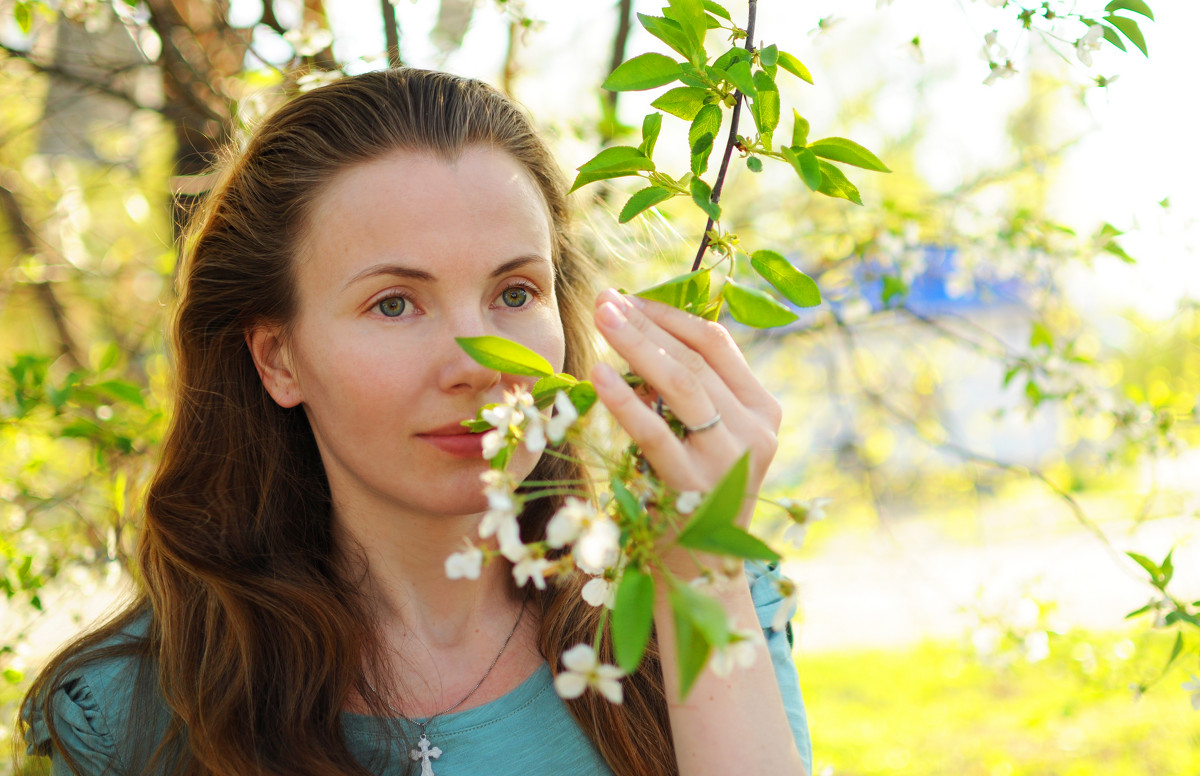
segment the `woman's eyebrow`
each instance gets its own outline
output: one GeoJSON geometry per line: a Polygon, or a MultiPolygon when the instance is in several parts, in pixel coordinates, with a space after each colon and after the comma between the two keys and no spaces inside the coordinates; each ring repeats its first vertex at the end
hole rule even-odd
{"type": "MultiPolygon", "coordinates": [[[[368,267],[351,277],[343,286],[343,290],[354,283],[367,278],[383,275],[406,278],[412,280],[428,282],[437,282],[436,276],[425,270],[392,263],[381,263],[368,267]]],[[[549,270],[551,262],[544,256],[533,254],[528,254],[511,259],[499,265],[490,273],[489,278],[495,278],[534,263],[545,263],[549,270]]]]}

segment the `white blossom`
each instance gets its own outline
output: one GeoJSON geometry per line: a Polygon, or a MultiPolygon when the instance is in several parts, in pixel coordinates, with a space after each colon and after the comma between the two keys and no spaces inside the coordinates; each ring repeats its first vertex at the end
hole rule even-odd
{"type": "Polygon", "coordinates": [[[554,684],[556,692],[564,699],[577,698],[590,686],[597,690],[612,703],[621,704],[623,699],[623,690],[619,680],[624,674],[619,667],[608,664],[600,663],[594,649],[588,644],[579,644],[566,651],[561,658],[564,669],[555,677],[554,684]]]}
{"type": "Polygon", "coordinates": [[[999,80],[1011,77],[1017,72],[1013,66],[1011,60],[1006,60],[1002,66],[996,63],[991,63],[991,69],[989,74],[985,79],[983,84],[989,86],[999,80]]]}
{"type": "Polygon", "coordinates": [[[568,497],[563,506],[558,509],[547,525],[546,534],[546,541],[552,548],[560,548],[576,540],[582,531],[597,515],[596,510],[580,499],[573,497],[568,497]]]}
{"type": "Polygon", "coordinates": [[[515,408],[514,404],[502,403],[482,409],[480,413],[481,418],[498,430],[506,433],[511,426],[519,426],[523,419],[523,414],[515,408]]]}
{"type": "Polygon", "coordinates": [[[483,552],[478,547],[471,547],[465,551],[452,553],[445,561],[445,574],[450,579],[469,579],[474,580],[480,578],[483,558],[483,552]]]}
{"type": "Polygon", "coordinates": [[[1200,710],[1200,681],[1195,674],[1190,674],[1191,681],[1183,683],[1180,687],[1191,694],[1190,700],[1193,710],[1200,710]]]}
{"type": "Polygon", "coordinates": [[[783,597],[772,620],[771,629],[776,632],[784,631],[795,613],[798,600],[799,590],[797,586],[791,579],[781,578],[775,583],[778,591],[783,597]]]}
{"type": "Polygon", "coordinates": [[[1084,36],[1078,39],[1075,45],[1075,49],[1077,57],[1086,67],[1092,67],[1092,52],[1097,51],[1101,48],[1104,29],[1102,25],[1096,24],[1090,26],[1084,36]]]}
{"type": "Polygon", "coordinates": [[[585,602],[594,607],[604,606],[610,609],[615,608],[616,585],[611,581],[601,576],[597,576],[588,581],[581,590],[581,596],[585,602]]]}
{"type": "Polygon", "coordinates": [[[512,562],[517,563],[529,555],[528,546],[521,542],[519,525],[516,519],[512,518],[501,523],[496,533],[501,554],[512,562]]]}
{"type": "Polygon", "coordinates": [[[810,524],[825,519],[825,506],[832,500],[828,498],[815,498],[806,500],[780,499],[777,503],[786,510],[793,522],[784,531],[783,538],[798,549],[802,547],[810,524]]]}
{"type": "Polygon", "coordinates": [[[681,514],[690,514],[698,507],[703,498],[703,494],[698,491],[683,491],[678,496],[675,506],[677,511],[681,514]]]}
{"type": "Polygon", "coordinates": [[[606,515],[596,513],[595,518],[590,521],[576,542],[574,550],[576,565],[588,574],[600,574],[617,563],[620,552],[620,528],[606,515]]]}
{"type": "Polygon", "coordinates": [[[304,93],[339,80],[343,77],[343,72],[336,70],[328,70],[314,69],[300,76],[297,80],[297,87],[299,92],[304,93]]]}
{"type": "Polygon", "coordinates": [[[563,391],[559,390],[556,394],[554,405],[555,414],[545,423],[545,432],[550,441],[555,444],[561,443],[565,437],[568,430],[578,418],[578,412],[567,394],[563,391]]]}
{"type": "Polygon", "coordinates": [[[527,555],[513,566],[513,576],[518,587],[522,587],[532,580],[535,587],[540,590],[546,590],[545,575],[552,565],[552,561],[527,555]]]}
{"type": "Polygon", "coordinates": [[[544,422],[541,417],[536,411],[527,416],[524,428],[524,442],[527,450],[532,453],[539,454],[545,449],[547,442],[546,432],[544,422]]]}
{"type": "Polygon", "coordinates": [[[723,677],[728,676],[735,667],[748,668],[753,665],[757,657],[759,645],[765,645],[765,639],[761,630],[755,628],[746,630],[733,630],[731,634],[733,638],[730,643],[714,652],[711,661],[712,671],[717,675],[723,677]]]}
{"type": "Polygon", "coordinates": [[[494,429],[485,433],[481,438],[482,448],[482,455],[484,459],[491,460],[505,448],[507,441],[505,433],[499,429],[494,429]]]}
{"type": "Polygon", "coordinates": [[[284,39],[291,44],[297,55],[302,56],[313,56],[326,48],[332,43],[333,37],[330,31],[315,24],[306,24],[299,29],[290,30],[283,35],[284,39]]]}

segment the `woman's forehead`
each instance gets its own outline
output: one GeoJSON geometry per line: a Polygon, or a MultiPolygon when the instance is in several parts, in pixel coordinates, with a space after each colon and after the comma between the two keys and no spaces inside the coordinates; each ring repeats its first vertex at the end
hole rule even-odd
{"type": "Polygon", "coordinates": [[[399,261],[424,265],[430,273],[446,276],[493,268],[495,264],[525,255],[552,257],[553,229],[545,199],[529,172],[508,153],[484,147],[471,147],[452,160],[429,153],[403,150],[341,172],[316,198],[310,212],[302,263],[319,272],[325,282],[342,282],[374,264],[399,261]]]}

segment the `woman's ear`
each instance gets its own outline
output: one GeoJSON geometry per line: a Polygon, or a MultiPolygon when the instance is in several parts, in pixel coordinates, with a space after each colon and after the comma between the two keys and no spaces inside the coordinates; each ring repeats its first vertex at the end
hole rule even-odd
{"type": "Polygon", "coordinates": [[[281,328],[273,325],[258,325],[246,331],[245,336],[247,345],[263,385],[278,405],[284,408],[296,407],[303,399],[293,365],[290,351],[283,339],[281,328]]]}

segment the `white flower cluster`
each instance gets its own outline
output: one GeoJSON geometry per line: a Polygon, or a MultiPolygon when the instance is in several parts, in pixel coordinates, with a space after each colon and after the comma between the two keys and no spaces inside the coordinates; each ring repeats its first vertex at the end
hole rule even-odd
{"type": "Polygon", "coordinates": [[[1092,67],[1092,52],[1099,50],[1102,42],[1104,29],[1102,25],[1095,24],[1090,26],[1085,34],[1076,41],[1075,48],[1076,54],[1081,63],[1088,67],[1092,67]]]}
{"type": "Polygon", "coordinates": [[[1008,58],[1008,50],[998,43],[998,30],[993,30],[985,35],[985,44],[982,51],[982,55],[989,63],[990,72],[983,83],[989,86],[999,80],[1011,77],[1017,72],[1013,66],[1012,60],[1008,58]]]}
{"type": "Polygon", "coordinates": [[[568,430],[578,418],[578,412],[566,393],[560,390],[556,394],[553,406],[554,415],[546,419],[537,409],[532,395],[524,388],[505,393],[504,401],[482,410],[480,415],[494,430],[485,433],[482,439],[484,459],[491,460],[513,442],[523,441],[528,451],[537,454],[545,449],[547,442],[558,444],[564,439],[568,430]]]}

